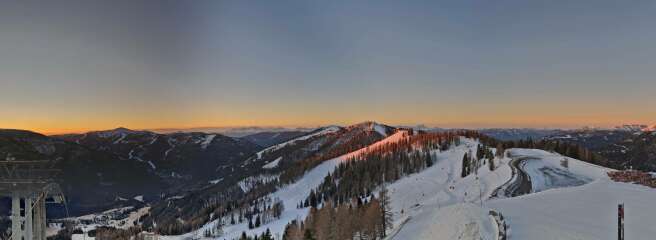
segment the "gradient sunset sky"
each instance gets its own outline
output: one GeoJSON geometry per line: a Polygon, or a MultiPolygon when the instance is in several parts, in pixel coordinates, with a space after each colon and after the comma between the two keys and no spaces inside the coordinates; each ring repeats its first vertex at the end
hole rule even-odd
{"type": "Polygon", "coordinates": [[[123,126],[138,129],[237,126],[311,126],[352,123],[373,120],[389,124],[423,124],[446,127],[576,127],[593,125],[607,127],[625,123],[656,124],[656,1],[591,0],[587,1],[529,1],[525,0],[417,1],[198,1],[33,1],[9,0],[0,4],[0,128],[26,129],[47,133],[75,132],[123,126]]]}

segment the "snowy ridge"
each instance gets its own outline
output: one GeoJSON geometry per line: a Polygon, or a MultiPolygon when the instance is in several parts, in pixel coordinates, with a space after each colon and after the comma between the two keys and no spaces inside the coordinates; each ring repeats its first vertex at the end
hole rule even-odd
{"type": "Polygon", "coordinates": [[[390,143],[394,143],[409,137],[409,132],[404,130],[400,130],[393,134],[380,141],[374,143],[366,147],[350,153],[343,156],[346,158],[352,158],[366,153],[372,150],[390,143]]]}
{"type": "MultiPolygon", "coordinates": [[[[308,196],[311,190],[320,185],[327,174],[332,173],[341,162],[346,161],[352,157],[365,152],[369,148],[395,142],[400,140],[407,136],[407,131],[400,131],[365,148],[356,151],[324,162],[309,171],[299,180],[278,190],[271,195],[271,199],[282,199],[284,206],[284,210],[280,218],[254,229],[248,229],[247,223],[225,226],[223,230],[225,234],[219,239],[237,239],[243,231],[250,235],[263,233],[268,228],[276,239],[281,239],[282,234],[287,223],[293,220],[301,220],[305,218],[309,212],[309,208],[298,209],[297,204],[308,196]]],[[[204,230],[210,228],[216,224],[216,220],[207,224],[200,229],[194,232],[179,236],[163,236],[159,239],[165,240],[170,239],[184,239],[188,237],[201,237],[204,230]]],[[[241,188],[246,191],[249,190],[247,186],[241,188]]]]}
{"type": "Polygon", "coordinates": [[[271,151],[275,151],[289,145],[296,143],[294,142],[306,140],[314,137],[327,134],[336,132],[340,130],[342,128],[335,126],[331,126],[323,129],[314,133],[309,134],[290,140],[286,142],[275,145],[267,148],[261,151],[256,153],[257,157],[257,159],[261,159],[263,153],[271,151]]]}

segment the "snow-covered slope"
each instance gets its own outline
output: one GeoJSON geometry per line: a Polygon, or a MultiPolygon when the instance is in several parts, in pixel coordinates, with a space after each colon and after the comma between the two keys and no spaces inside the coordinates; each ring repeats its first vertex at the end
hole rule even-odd
{"type": "Polygon", "coordinates": [[[279,158],[264,165],[262,168],[267,169],[271,169],[276,168],[279,164],[279,163],[282,159],[282,157],[279,157],[279,158]]]}
{"type": "Polygon", "coordinates": [[[332,133],[339,131],[342,128],[335,126],[330,126],[314,132],[293,139],[267,148],[261,151],[256,153],[258,159],[262,158],[262,154],[263,154],[267,152],[275,151],[289,145],[296,143],[297,141],[301,141],[309,139],[314,137],[332,133]]]}
{"type": "Polygon", "coordinates": [[[541,240],[564,239],[610,239],[617,235],[616,231],[617,217],[617,204],[624,203],[626,216],[626,239],[652,239],[656,231],[650,224],[656,215],[656,210],[653,206],[653,201],[656,197],[656,193],[653,189],[638,185],[612,182],[605,173],[612,170],[544,151],[532,149],[512,149],[510,154],[532,158],[524,168],[530,176],[535,193],[513,198],[499,199],[492,200],[486,203],[487,207],[493,208],[503,213],[511,228],[510,239],[530,239],[541,240]],[[561,165],[562,159],[568,159],[567,169],[561,165]],[[555,172],[564,172],[567,174],[551,174],[555,172]],[[586,179],[585,183],[579,182],[586,179]]]}
{"type": "MultiPolygon", "coordinates": [[[[485,166],[479,169],[477,181],[474,175],[463,178],[459,176],[461,159],[465,151],[475,151],[475,141],[463,140],[465,144],[445,152],[434,153],[437,160],[435,165],[421,172],[397,181],[389,186],[395,218],[395,228],[389,239],[496,239],[498,232],[496,222],[487,214],[491,209],[502,213],[508,220],[511,231],[510,239],[606,239],[614,234],[614,225],[616,221],[616,204],[620,202],[628,203],[627,212],[644,208],[653,209],[648,199],[656,199],[656,191],[639,186],[610,182],[606,174],[610,169],[597,166],[549,152],[533,149],[510,149],[508,154],[516,159],[526,159],[520,167],[529,177],[534,193],[514,198],[490,198],[494,190],[514,178],[510,167],[511,159],[507,158],[501,159],[497,162],[498,168],[492,172],[485,166]],[[567,167],[563,166],[563,159],[567,159],[567,167]]],[[[626,232],[633,231],[632,239],[649,239],[654,233],[646,223],[637,223],[641,219],[648,219],[656,215],[656,210],[635,214],[632,221],[626,225],[635,224],[626,232]]]]}
{"type": "Polygon", "coordinates": [[[497,231],[496,226],[488,214],[488,212],[474,204],[468,203],[460,203],[441,208],[431,208],[418,214],[412,219],[412,223],[406,224],[401,231],[392,235],[393,239],[432,239],[437,240],[441,239],[448,240],[460,239],[483,240],[497,240],[497,231]]]}
{"type": "Polygon", "coordinates": [[[559,239],[613,239],[617,234],[617,204],[625,203],[625,239],[652,239],[656,234],[656,230],[653,226],[653,221],[656,217],[656,210],[653,206],[653,202],[656,197],[656,191],[639,185],[612,182],[605,179],[600,179],[588,184],[576,187],[556,189],[514,198],[497,200],[487,203],[488,207],[498,209],[504,214],[512,229],[510,239],[554,240],[559,239]]]}
{"type": "Polygon", "coordinates": [[[510,159],[496,159],[496,163],[499,167],[492,171],[485,165],[478,170],[478,176],[473,174],[463,178],[460,174],[462,167],[462,161],[464,153],[476,152],[478,142],[470,139],[463,139],[461,145],[443,152],[435,151],[431,153],[436,164],[419,173],[411,175],[389,185],[388,187],[390,194],[394,216],[394,227],[390,239],[434,239],[438,240],[463,239],[494,239],[496,232],[491,230],[492,220],[487,214],[487,210],[480,207],[481,201],[487,199],[496,188],[508,180],[511,175],[511,170],[507,163],[510,159]]]}
{"type": "MultiPolygon", "coordinates": [[[[346,161],[351,157],[358,155],[378,146],[399,141],[408,136],[407,131],[398,131],[398,132],[365,148],[359,150],[330,160],[325,161],[305,174],[301,179],[274,192],[271,197],[273,199],[279,199],[283,201],[284,206],[284,210],[280,218],[254,229],[248,229],[247,223],[225,226],[223,230],[225,234],[219,239],[231,239],[238,238],[244,231],[250,236],[255,234],[259,235],[269,228],[276,240],[281,238],[282,234],[286,225],[293,220],[304,220],[309,211],[309,208],[298,209],[297,204],[306,198],[310,193],[310,191],[320,185],[323,181],[325,176],[332,172],[341,162],[346,161]]],[[[165,236],[160,239],[185,239],[189,237],[200,237],[205,230],[216,225],[216,221],[207,224],[202,228],[194,232],[179,236],[165,236]]]]}

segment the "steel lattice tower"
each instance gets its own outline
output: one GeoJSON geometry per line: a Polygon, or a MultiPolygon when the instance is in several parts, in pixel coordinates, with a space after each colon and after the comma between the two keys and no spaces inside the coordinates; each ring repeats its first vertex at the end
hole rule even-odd
{"type": "Polygon", "coordinates": [[[0,160],[0,197],[12,197],[11,217],[12,225],[12,234],[10,239],[15,240],[46,240],[46,209],[45,207],[46,199],[51,197],[58,201],[64,202],[63,194],[56,181],[61,170],[55,168],[56,160],[17,160],[9,158],[5,160],[0,160]]]}

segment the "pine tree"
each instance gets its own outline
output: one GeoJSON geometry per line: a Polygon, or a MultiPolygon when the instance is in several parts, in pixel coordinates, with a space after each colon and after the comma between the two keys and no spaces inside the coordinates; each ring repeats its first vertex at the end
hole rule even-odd
{"type": "Polygon", "coordinates": [[[310,206],[316,208],[318,204],[317,199],[317,198],[316,194],[314,190],[311,190],[309,198],[309,202],[310,206]]]}
{"type": "Polygon", "coordinates": [[[470,160],[467,153],[465,153],[462,162],[462,168],[461,177],[466,177],[469,173],[470,160]]]}
{"type": "Polygon", "coordinates": [[[426,168],[427,167],[431,167],[433,164],[432,158],[431,157],[430,152],[427,152],[425,155],[426,168]]]}
{"type": "Polygon", "coordinates": [[[386,236],[386,232],[387,230],[392,228],[392,220],[391,201],[386,187],[384,183],[381,188],[381,190],[379,194],[380,212],[380,216],[381,220],[380,221],[382,229],[381,228],[380,235],[381,239],[385,237],[386,236]]]}
{"type": "Polygon", "coordinates": [[[263,233],[260,239],[263,240],[273,240],[270,230],[270,229],[267,228],[266,232],[263,233]]]}
{"type": "Polygon", "coordinates": [[[257,215],[255,223],[255,228],[260,227],[261,223],[261,219],[260,215],[257,215]]]}

